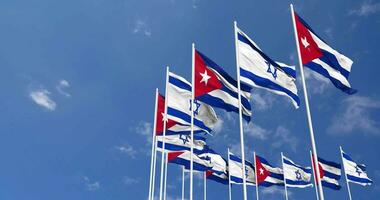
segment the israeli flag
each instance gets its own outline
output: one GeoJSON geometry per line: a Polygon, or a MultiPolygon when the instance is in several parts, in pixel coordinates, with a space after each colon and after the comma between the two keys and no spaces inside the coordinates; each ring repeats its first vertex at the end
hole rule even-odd
{"type": "MultiPolygon", "coordinates": [[[[165,152],[178,151],[190,151],[191,149],[191,137],[188,135],[179,134],[179,135],[156,136],[157,140],[157,146],[159,151],[162,151],[163,141],[164,137],[165,139],[165,152]]],[[[194,135],[194,142],[193,144],[194,152],[198,151],[200,152],[205,149],[206,143],[206,138],[200,136],[194,135]]]]}
{"type": "Polygon", "coordinates": [[[347,177],[347,181],[365,186],[370,185],[374,182],[367,176],[366,169],[365,165],[361,164],[357,164],[351,157],[342,150],[341,153],[342,153],[343,165],[347,177]]]}
{"type": "MultiPolygon", "coordinates": [[[[242,162],[241,158],[238,157],[231,153],[229,153],[229,159],[228,168],[230,175],[230,179],[231,183],[238,184],[243,184],[242,169],[242,162]]],[[[253,164],[247,161],[245,161],[245,168],[244,172],[246,180],[246,184],[249,185],[255,185],[255,173],[253,164]]]]}
{"type": "Polygon", "coordinates": [[[194,127],[196,131],[198,128],[210,133],[218,120],[215,112],[212,107],[206,104],[196,100],[192,104],[191,101],[192,93],[191,84],[183,78],[173,73],[169,72],[169,81],[167,90],[168,96],[168,106],[167,110],[168,118],[177,122],[181,124],[191,124],[191,106],[194,106],[194,127]]]}
{"type": "Polygon", "coordinates": [[[311,187],[314,185],[311,183],[311,179],[312,171],[311,167],[303,167],[294,163],[293,161],[288,158],[284,156],[283,157],[283,170],[286,183],[286,186],[289,187],[303,188],[307,187],[311,187]]]}
{"type": "Polygon", "coordinates": [[[236,27],[237,29],[238,38],[237,45],[238,59],[240,70],[240,78],[241,82],[253,87],[263,88],[274,93],[285,96],[289,97],[296,108],[298,108],[300,104],[300,100],[297,93],[296,80],[296,72],[294,66],[288,66],[282,63],[275,62],[266,55],[264,53],[245,33],[236,27]]]}
{"type": "Polygon", "coordinates": [[[218,174],[226,174],[227,172],[227,163],[225,159],[220,155],[213,150],[208,146],[205,146],[201,152],[197,153],[200,158],[205,160],[209,162],[210,166],[212,167],[212,171],[217,173],[218,174]]]}
{"type": "MultiPolygon", "coordinates": [[[[191,152],[189,151],[182,151],[178,152],[169,152],[168,155],[168,163],[173,163],[184,166],[186,170],[187,169],[190,169],[191,161],[191,152]]],[[[210,166],[209,162],[206,161],[200,158],[194,152],[193,157],[193,170],[198,171],[204,172],[205,171],[211,170],[211,166],[210,166]]]]}

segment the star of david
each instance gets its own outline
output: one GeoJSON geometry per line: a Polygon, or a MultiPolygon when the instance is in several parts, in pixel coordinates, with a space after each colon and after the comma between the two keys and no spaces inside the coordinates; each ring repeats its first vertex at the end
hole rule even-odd
{"type": "Polygon", "coordinates": [[[267,72],[272,74],[273,78],[276,79],[277,77],[277,68],[272,65],[267,61],[264,62],[266,63],[268,67],[267,72]]]}
{"type": "Polygon", "coordinates": [[[249,173],[248,167],[245,167],[245,176],[248,177],[248,173],[249,173]]]}
{"type": "MultiPolygon", "coordinates": [[[[199,113],[199,109],[201,105],[197,100],[194,100],[195,110],[194,111],[194,115],[198,115],[199,113]]],[[[192,106],[191,99],[189,101],[189,110],[191,111],[192,110],[192,106]]]]}
{"type": "Polygon", "coordinates": [[[210,158],[207,154],[206,157],[203,159],[209,162],[211,165],[211,156],[210,158]]]}
{"type": "Polygon", "coordinates": [[[183,144],[185,144],[190,141],[190,137],[191,136],[187,135],[180,134],[179,137],[179,139],[183,141],[183,144]]]}
{"type": "Polygon", "coordinates": [[[299,170],[297,170],[296,172],[295,170],[296,178],[297,180],[301,180],[301,174],[299,170]]]}
{"type": "Polygon", "coordinates": [[[360,168],[356,165],[355,170],[356,168],[356,174],[357,172],[359,177],[361,173],[361,172],[360,168]]]}

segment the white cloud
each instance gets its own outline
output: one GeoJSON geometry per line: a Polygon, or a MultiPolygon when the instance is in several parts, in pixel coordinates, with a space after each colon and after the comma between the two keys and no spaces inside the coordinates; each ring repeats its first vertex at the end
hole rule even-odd
{"type": "Polygon", "coordinates": [[[83,179],[85,184],[86,190],[91,191],[95,191],[99,189],[100,187],[100,183],[98,181],[92,182],[90,180],[87,176],[84,176],[83,179]]]}
{"type": "MultiPolygon", "coordinates": [[[[283,188],[275,187],[268,187],[264,188],[260,190],[262,194],[268,197],[276,195],[276,196],[281,195],[285,195],[285,192],[283,188]]],[[[292,194],[288,189],[288,197],[292,195],[292,194]]],[[[279,198],[274,198],[273,196],[273,199],[277,199],[279,198]]]]}
{"type": "Polygon", "coordinates": [[[123,183],[126,185],[132,185],[136,184],[140,182],[139,179],[134,178],[130,177],[124,177],[123,179],[123,183]]]}
{"type": "Polygon", "coordinates": [[[282,126],[278,126],[276,130],[274,136],[274,141],[272,144],[273,147],[278,148],[279,148],[285,145],[289,146],[293,151],[296,151],[297,146],[299,141],[298,141],[297,137],[296,137],[293,135],[291,133],[288,129],[282,126]]]}
{"type": "Polygon", "coordinates": [[[253,110],[259,110],[261,111],[266,110],[272,107],[274,103],[275,99],[273,95],[270,92],[261,90],[254,90],[252,94],[251,100],[253,103],[253,110]]]}
{"type": "Polygon", "coordinates": [[[364,16],[368,16],[372,14],[376,14],[376,13],[380,12],[380,3],[378,2],[374,3],[371,1],[364,1],[358,9],[354,9],[349,11],[350,16],[351,15],[364,16]]]}
{"type": "Polygon", "coordinates": [[[244,124],[244,133],[249,136],[254,138],[262,140],[266,140],[270,134],[270,131],[267,130],[258,125],[251,122],[247,124],[244,124]]]}
{"type": "Polygon", "coordinates": [[[349,96],[349,97],[342,101],[342,107],[339,113],[333,119],[332,123],[328,129],[329,133],[340,134],[346,134],[351,132],[355,130],[363,132],[367,134],[380,135],[380,122],[373,119],[371,115],[371,111],[373,112],[380,109],[380,100],[375,100],[371,98],[362,96],[349,96]]]}
{"type": "Polygon", "coordinates": [[[70,87],[70,85],[68,81],[63,79],[62,80],[61,79],[56,87],[57,91],[62,95],[66,97],[71,97],[71,95],[67,92],[64,91],[64,89],[70,87]]]}
{"type": "Polygon", "coordinates": [[[153,126],[152,124],[148,122],[145,122],[141,121],[143,122],[139,122],[137,127],[135,129],[136,132],[144,137],[146,137],[146,138],[148,142],[148,144],[151,144],[152,142],[153,126]]]}
{"type": "MultiPolygon", "coordinates": [[[[307,81],[306,83],[308,91],[311,91],[311,93],[316,94],[321,94],[325,93],[325,91],[330,85],[331,84],[329,79],[307,68],[303,68],[305,69],[304,71],[305,79],[307,79],[307,81]]],[[[301,83],[301,79],[302,78],[298,79],[301,83]]]]}
{"type": "Polygon", "coordinates": [[[134,148],[133,146],[126,144],[125,144],[121,146],[115,146],[115,149],[119,151],[119,152],[127,155],[132,158],[135,158],[135,156],[137,153],[137,152],[134,148]]]}
{"type": "Polygon", "coordinates": [[[53,111],[55,110],[57,105],[56,104],[50,97],[50,93],[48,90],[44,89],[39,89],[31,91],[29,95],[32,100],[38,105],[43,107],[51,111],[53,111]]]}
{"type": "Polygon", "coordinates": [[[141,19],[137,19],[135,22],[132,32],[134,34],[142,34],[148,37],[150,37],[152,34],[151,30],[147,24],[146,22],[141,19]]]}

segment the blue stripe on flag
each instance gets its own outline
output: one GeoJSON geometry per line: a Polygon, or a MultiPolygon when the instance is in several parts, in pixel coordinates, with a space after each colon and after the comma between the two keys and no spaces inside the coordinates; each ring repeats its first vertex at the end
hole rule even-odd
{"type": "Polygon", "coordinates": [[[274,183],[266,181],[263,182],[258,185],[265,187],[269,187],[275,185],[280,186],[284,186],[284,184],[282,183],[274,183]]]}
{"type": "Polygon", "coordinates": [[[191,86],[192,85],[188,85],[190,84],[184,82],[179,79],[176,78],[172,76],[169,76],[169,83],[170,83],[180,88],[191,92],[192,91],[191,86]]]}
{"type": "MultiPolygon", "coordinates": [[[[168,115],[171,115],[179,118],[189,123],[191,123],[191,116],[185,113],[170,107],[168,107],[167,110],[168,115]]],[[[195,118],[194,119],[194,125],[195,125],[200,128],[208,132],[211,132],[211,129],[204,124],[203,122],[195,118]]]]}
{"type": "Polygon", "coordinates": [[[347,179],[351,181],[361,183],[368,184],[372,184],[373,182],[373,181],[369,179],[363,178],[358,177],[347,174],[347,179]]]}
{"type": "Polygon", "coordinates": [[[300,180],[301,181],[296,181],[288,179],[286,179],[286,184],[292,185],[296,185],[300,186],[305,185],[309,185],[312,183],[304,181],[300,180]]]}
{"type": "Polygon", "coordinates": [[[341,169],[341,165],[337,163],[325,160],[319,157],[318,156],[318,161],[326,165],[328,165],[336,168],[341,169]]]}
{"type": "Polygon", "coordinates": [[[341,186],[339,185],[338,185],[324,181],[322,179],[322,186],[327,187],[334,190],[340,190],[341,186]]]}
{"type": "Polygon", "coordinates": [[[319,58],[321,60],[326,63],[333,68],[337,70],[338,70],[347,80],[350,72],[343,68],[338,61],[334,54],[331,53],[323,49],[319,49],[322,51],[323,55],[323,57],[319,58]]]}

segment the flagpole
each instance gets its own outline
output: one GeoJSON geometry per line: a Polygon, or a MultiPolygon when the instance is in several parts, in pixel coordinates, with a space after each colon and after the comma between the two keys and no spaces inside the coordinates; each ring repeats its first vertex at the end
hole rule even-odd
{"type": "Polygon", "coordinates": [[[343,159],[343,151],[341,145],[340,148],[341,157],[343,165],[343,169],[345,176],[347,187],[348,192],[349,196],[349,199],[352,200],[352,199],[349,183],[347,178],[347,174],[345,170],[345,166],[344,162],[345,163],[343,159]]]}
{"type": "Polygon", "coordinates": [[[318,190],[317,188],[318,186],[315,171],[314,165],[313,162],[314,164],[312,153],[310,150],[310,156],[312,167],[314,180],[314,184],[316,195],[317,200],[319,200],[318,190]]]}
{"type": "Polygon", "coordinates": [[[204,173],[204,200],[208,199],[207,198],[207,184],[206,186],[207,182],[206,177],[207,179],[206,174],[206,170],[204,173]]]}
{"type": "Polygon", "coordinates": [[[228,147],[228,177],[229,191],[229,200],[232,200],[232,193],[231,189],[232,190],[231,186],[231,182],[230,167],[230,152],[228,147]]]}
{"type": "Polygon", "coordinates": [[[259,200],[259,193],[258,188],[259,190],[259,185],[257,175],[257,173],[258,169],[257,171],[256,160],[256,153],[254,150],[254,167],[255,175],[256,191],[256,200],[259,200]]]}
{"type": "Polygon", "coordinates": [[[154,156],[153,172],[152,183],[152,189],[151,200],[153,200],[155,195],[155,184],[156,170],[157,154],[157,139],[155,136],[155,144],[154,149],[155,147],[154,156]]]}
{"type": "Polygon", "coordinates": [[[184,200],[184,193],[185,187],[184,189],[185,179],[185,168],[186,167],[182,166],[182,200],[184,200]]]}
{"type": "Polygon", "coordinates": [[[157,111],[158,93],[158,88],[156,88],[155,95],[155,101],[154,118],[153,127],[152,140],[151,159],[150,176],[149,193],[149,197],[148,199],[152,200],[152,192],[154,189],[153,181],[153,177],[155,176],[154,166],[155,162],[155,145],[156,141],[155,137],[156,133],[156,121],[157,111]]]}
{"type": "MultiPolygon", "coordinates": [[[[310,110],[309,105],[308,97],[304,75],[301,53],[300,54],[299,44],[297,40],[298,36],[296,35],[298,35],[296,27],[294,12],[293,6],[294,5],[290,4],[291,11],[292,13],[292,17],[294,32],[295,39],[297,50],[299,62],[299,66],[301,73],[301,77],[305,102],[307,116],[309,129],[310,133],[311,142],[312,146],[313,156],[315,163],[318,164],[318,160],[317,151],[315,142],[313,128],[310,110]]],[[[319,195],[321,200],[325,200],[324,199],[323,191],[321,183],[320,178],[317,179],[318,183],[319,195]]],[[[320,177],[319,169],[319,165],[316,165],[318,170],[316,170],[316,173],[317,177],[320,177]]]]}
{"type": "Polygon", "coordinates": [[[193,141],[194,131],[194,106],[195,80],[195,68],[194,64],[195,54],[195,45],[196,44],[192,43],[192,89],[191,106],[190,104],[191,112],[191,146],[190,165],[190,196],[189,200],[193,200],[193,147],[194,139],[193,141]]]}
{"type": "Polygon", "coordinates": [[[243,189],[243,194],[244,200],[247,200],[247,190],[245,172],[244,174],[245,166],[245,159],[244,140],[243,127],[242,114],[241,95],[240,75],[239,59],[238,46],[237,40],[238,42],[237,33],[237,23],[238,22],[234,21],[235,45],[236,59],[237,78],[238,92],[239,117],[240,135],[241,151],[242,163],[242,167],[243,189]]]}
{"type": "Polygon", "coordinates": [[[167,189],[166,191],[167,187],[167,181],[168,165],[168,153],[166,153],[165,160],[165,170],[164,185],[164,190],[163,199],[166,200],[166,195],[167,197],[166,193],[167,189]]]}
{"type": "Polygon", "coordinates": [[[169,72],[169,66],[167,66],[166,71],[166,75],[165,92],[165,96],[164,115],[163,131],[162,146],[161,163],[160,182],[160,189],[159,200],[162,200],[163,194],[162,196],[163,190],[164,173],[165,155],[165,140],[166,132],[167,114],[167,109],[168,95],[167,97],[168,92],[168,88],[169,72]]]}
{"type": "MultiPolygon", "coordinates": [[[[286,182],[285,173],[286,172],[283,172],[284,176],[283,180],[284,182],[285,194],[286,200],[288,200],[287,186],[286,182]]],[[[284,171],[284,159],[283,152],[281,152],[282,167],[283,171],[284,171]]]]}

